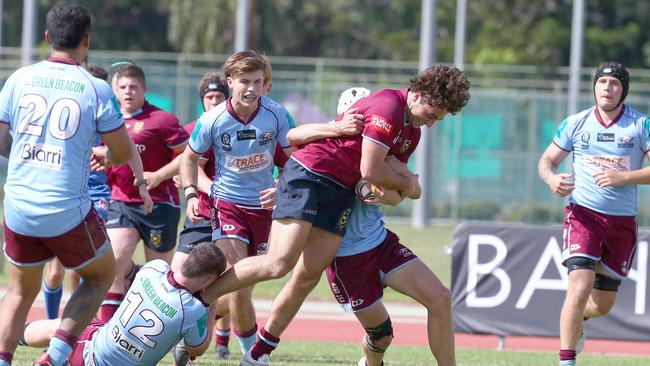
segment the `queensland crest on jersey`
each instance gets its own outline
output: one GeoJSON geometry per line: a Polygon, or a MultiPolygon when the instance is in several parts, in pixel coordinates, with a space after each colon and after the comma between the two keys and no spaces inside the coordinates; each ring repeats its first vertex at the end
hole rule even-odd
{"type": "Polygon", "coordinates": [[[347,225],[348,224],[351,213],[351,209],[350,208],[346,208],[341,214],[338,221],[338,224],[341,229],[344,229],[347,225]]]}
{"type": "Polygon", "coordinates": [[[136,133],[139,133],[143,131],[144,129],[144,122],[140,121],[137,122],[136,121],[133,127],[133,131],[136,133]]]}
{"type": "Polygon", "coordinates": [[[222,133],[221,137],[221,141],[223,146],[224,151],[231,151],[232,149],[231,145],[230,144],[231,138],[229,134],[227,133],[222,133]]]}
{"type": "Polygon", "coordinates": [[[160,246],[162,242],[162,234],[161,230],[151,230],[150,233],[149,237],[149,241],[152,246],[156,248],[160,246]]]}
{"type": "Polygon", "coordinates": [[[407,139],[405,139],[402,145],[401,149],[401,153],[406,153],[409,149],[411,145],[412,141],[413,140],[407,139]]]}

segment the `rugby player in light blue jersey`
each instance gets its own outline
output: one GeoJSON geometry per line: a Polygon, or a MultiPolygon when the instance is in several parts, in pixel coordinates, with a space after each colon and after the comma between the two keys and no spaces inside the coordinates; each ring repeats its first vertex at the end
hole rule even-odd
{"type": "MultiPolygon", "coordinates": [[[[209,347],[211,330],[214,320],[214,312],[208,312],[209,305],[202,302],[200,291],[213,282],[225,269],[226,263],[222,252],[209,241],[197,245],[189,255],[179,271],[174,272],[165,261],[158,259],[147,263],[138,273],[126,294],[108,293],[102,305],[102,314],[111,314],[110,319],[95,319],[84,331],[79,338],[69,359],[71,366],[117,366],[156,365],[179,341],[184,340],[186,351],[193,357],[199,356],[209,347]]],[[[39,347],[47,343],[60,319],[35,321],[26,325],[22,340],[24,345],[39,347]]]]}
{"type": "Polygon", "coordinates": [[[621,279],[627,277],[636,252],[637,236],[637,184],[650,184],[650,167],[643,167],[644,158],[650,159],[650,120],[643,114],[623,103],[629,90],[629,73],[620,63],[610,62],[601,65],[597,70],[593,79],[595,106],[566,118],[559,126],[553,140],[540,159],[538,166],[539,175],[556,195],[563,197],[570,195],[564,223],[563,264],[567,267],[569,280],[567,292],[560,316],[560,366],[572,366],[576,365],[576,355],[584,345],[583,320],[606,315],[614,305],[621,279]],[[574,181],[571,173],[556,173],[557,168],[572,151],[573,157],[574,181]]]}
{"type": "Polygon", "coordinates": [[[46,16],[45,40],[51,45],[51,57],[47,60],[20,69],[10,76],[0,94],[0,149],[9,159],[4,205],[5,254],[10,264],[10,281],[7,293],[0,306],[0,330],[0,365],[5,366],[10,364],[28,312],[40,288],[44,263],[56,256],[65,267],[75,269],[85,281],[72,295],[63,312],[63,319],[47,350],[35,364],[60,366],[65,362],[78,336],[95,314],[114,275],[114,258],[102,222],[92,209],[88,189],[89,165],[97,132],[112,152],[112,164],[120,164],[130,160],[134,148],[128,135],[111,89],[106,83],[91,76],[79,63],[86,61],[90,40],[90,14],[80,5],[67,3],[53,7],[46,16]]]}

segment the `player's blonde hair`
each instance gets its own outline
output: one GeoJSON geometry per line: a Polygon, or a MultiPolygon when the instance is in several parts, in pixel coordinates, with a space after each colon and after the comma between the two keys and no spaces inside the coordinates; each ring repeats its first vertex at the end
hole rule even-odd
{"type": "Polygon", "coordinates": [[[271,77],[271,71],[270,64],[266,57],[251,50],[238,52],[230,56],[223,65],[224,75],[231,78],[241,74],[258,71],[262,71],[264,76],[264,82],[270,81],[271,77]]]}

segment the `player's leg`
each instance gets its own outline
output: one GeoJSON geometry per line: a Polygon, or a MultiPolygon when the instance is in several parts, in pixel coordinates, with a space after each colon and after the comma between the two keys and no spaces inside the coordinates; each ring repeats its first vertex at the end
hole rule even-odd
{"type": "Polygon", "coordinates": [[[601,265],[597,265],[594,286],[591,292],[585,308],[584,315],[585,318],[590,318],[599,317],[607,315],[614,305],[616,300],[618,288],[622,280],[612,277],[612,274],[603,269],[601,265]]]}
{"type": "Polygon", "coordinates": [[[387,274],[384,283],[395,290],[414,299],[427,308],[427,331],[429,346],[439,366],[446,366],[455,365],[455,353],[450,291],[444,286],[436,275],[420,260],[413,260],[395,271],[387,274]]]}
{"type": "Polygon", "coordinates": [[[228,347],[229,343],[230,335],[230,318],[229,314],[226,314],[221,317],[215,322],[214,332],[215,340],[215,351],[217,358],[224,359],[228,359],[230,356],[230,351],[228,347]]]}
{"type": "Polygon", "coordinates": [[[55,258],[46,265],[46,271],[43,282],[43,289],[44,301],[46,312],[47,319],[54,319],[58,318],[59,308],[63,292],[63,282],[65,271],[63,266],[58,259],[55,258]]]}
{"type": "Polygon", "coordinates": [[[60,324],[60,318],[55,319],[40,320],[25,324],[23,334],[21,341],[21,345],[32,347],[37,347],[41,348],[47,346],[54,335],[60,324]]]}
{"type": "Polygon", "coordinates": [[[393,340],[393,330],[391,321],[388,313],[385,307],[381,302],[377,302],[372,306],[361,311],[355,312],[355,315],[363,327],[366,332],[362,341],[362,347],[365,359],[366,366],[378,366],[383,365],[384,354],[393,340]]]}
{"type": "MultiPolygon", "coordinates": [[[[251,351],[252,356],[256,359],[263,354],[269,354],[274,350],[278,343],[281,335],[295,316],[308,295],[318,283],[324,271],[335,256],[341,240],[341,236],[316,227],[312,227],[305,248],[296,265],[291,277],[274,300],[269,317],[263,329],[260,330],[260,337],[251,351]]],[[[273,228],[270,235],[274,235],[273,228]]]]}
{"type": "Polygon", "coordinates": [[[133,266],[132,258],[137,244],[140,239],[140,234],[131,218],[129,207],[126,203],[117,201],[111,201],[108,219],[106,223],[106,230],[110,240],[115,259],[115,277],[111,286],[108,292],[125,294],[125,287],[126,283],[125,278],[130,272],[133,266]]]}
{"type": "Polygon", "coordinates": [[[248,257],[236,263],[232,268],[228,270],[208,288],[204,292],[208,298],[215,298],[238,289],[250,286],[258,282],[282,277],[290,271],[298,260],[304,246],[312,224],[309,222],[287,218],[285,219],[277,219],[273,221],[269,242],[269,250],[267,254],[253,257],[248,257]],[[275,241],[278,245],[272,245],[275,241]]]}
{"type": "MultiPolygon", "coordinates": [[[[257,326],[254,307],[252,301],[252,287],[246,287],[246,288],[235,291],[230,294],[230,300],[229,313],[243,353],[247,351],[255,341],[257,326]]],[[[216,244],[224,254],[228,265],[231,266],[248,256],[248,244],[240,240],[232,238],[221,238],[216,241],[216,244]]]]}
{"type": "Polygon", "coordinates": [[[68,279],[68,291],[73,293],[80,284],[80,277],[77,272],[70,270],[65,270],[66,275],[68,279]]]}
{"type": "Polygon", "coordinates": [[[9,361],[5,364],[9,365],[11,356],[14,352],[22,335],[23,328],[29,311],[40,289],[43,267],[42,265],[31,267],[19,267],[8,261],[10,272],[9,286],[0,306],[0,345],[0,365],[3,365],[3,360],[9,361]]]}
{"type": "Polygon", "coordinates": [[[595,273],[593,269],[593,261],[587,258],[573,257],[567,263],[570,269],[567,292],[561,309],[560,320],[560,340],[561,358],[575,359],[575,351],[583,326],[583,319],[587,302],[591,293],[595,279],[595,273]],[[571,270],[571,265],[576,268],[571,270]],[[562,352],[571,354],[567,354],[563,355],[562,352]],[[592,261],[591,265],[588,261],[592,261]]]}

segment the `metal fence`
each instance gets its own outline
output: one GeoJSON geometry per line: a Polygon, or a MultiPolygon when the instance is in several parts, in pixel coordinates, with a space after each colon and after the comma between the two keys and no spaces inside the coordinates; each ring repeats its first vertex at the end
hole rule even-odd
{"type": "MultiPolygon", "coordinates": [[[[429,165],[433,173],[432,214],[439,219],[496,219],[527,222],[560,222],[562,215],[563,200],[554,197],[537,175],[537,160],[552,138],[555,128],[566,114],[569,67],[506,66],[502,65],[466,65],[464,69],[470,78],[472,99],[461,115],[448,117],[426,132],[432,134],[433,150],[429,165]]],[[[338,93],[351,86],[360,85],[372,89],[404,87],[417,72],[417,62],[286,57],[269,56],[273,69],[273,83],[272,98],[283,103],[299,123],[326,121],[334,117],[338,93]]],[[[145,70],[149,90],[147,96],[153,103],[176,114],[181,121],[191,121],[201,112],[196,84],[206,71],[218,71],[228,55],[124,52],[92,50],[88,62],[107,68],[112,63],[121,59],[132,59],[145,70]]],[[[642,112],[650,112],[650,70],[632,69],[631,74],[631,88],[627,103],[642,112]]],[[[16,48],[0,48],[0,82],[20,66],[20,50],[16,48]]],[[[586,108],[592,105],[592,76],[595,68],[585,68],[581,74],[581,98],[579,106],[586,108]]],[[[650,190],[642,185],[639,189],[640,223],[650,226],[650,190]]],[[[411,213],[407,203],[386,210],[390,215],[405,216],[411,213]]],[[[38,49],[42,59],[47,56],[48,49],[38,49]]]]}

